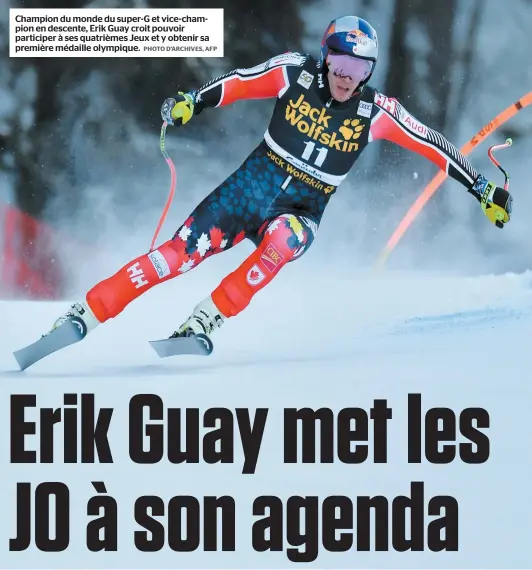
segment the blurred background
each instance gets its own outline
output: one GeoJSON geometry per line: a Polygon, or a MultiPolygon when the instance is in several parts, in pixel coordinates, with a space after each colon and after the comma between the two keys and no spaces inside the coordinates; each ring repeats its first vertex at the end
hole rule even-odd
{"type": "MultiPolygon", "coordinates": [[[[293,50],[318,55],[322,34],[332,18],[352,13],[366,19],[377,29],[380,41],[380,59],[371,84],[387,95],[397,97],[414,116],[440,132],[460,147],[496,115],[532,89],[532,0],[326,0],[218,0],[186,2],[178,0],[12,0],[0,0],[0,146],[0,295],[4,298],[62,299],[78,294],[148,249],[169,189],[170,174],[159,149],[160,104],[178,90],[190,90],[233,68],[253,66],[278,53],[293,50]],[[221,58],[9,58],[9,7],[18,8],[225,8],[225,56],[221,58]]],[[[532,201],[529,177],[532,172],[532,106],[521,111],[471,154],[470,159],[487,177],[502,184],[503,177],[487,158],[487,147],[512,137],[515,145],[498,156],[510,173],[515,208],[511,223],[502,231],[488,223],[474,198],[452,179],[445,183],[416,220],[387,262],[390,270],[422,270],[471,275],[527,271],[531,265],[532,201]]],[[[385,142],[371,143],[330,203],[313,248],[299,263],[321,267],[371,267],[397,224],[438,169],[428,161],[385,142]]],[[[177,195],[158,242],[168,239],[188,215],[194,205],[233,172],[261,140],[274,105],[274,100],[239,102],[227,108],[207,110],[182,129],[168,129],[166,146],[177,167],[177,195]]]]}

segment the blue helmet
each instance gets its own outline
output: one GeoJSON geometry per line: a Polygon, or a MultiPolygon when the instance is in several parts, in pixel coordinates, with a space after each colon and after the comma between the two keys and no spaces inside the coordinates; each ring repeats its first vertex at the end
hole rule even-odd
{"type": "Polygon", "coordinates": [[[375,68],[378,58],[378,38],[375,29],[366,21],[355,16],[344,16],[331,21],[325,32],[321,43],[320,66],[324,66],[326,63],[327,55],[331,52],[337,52],[373,62],[372,69],[370,75],[364,82],[368,81],[375,68]]]}

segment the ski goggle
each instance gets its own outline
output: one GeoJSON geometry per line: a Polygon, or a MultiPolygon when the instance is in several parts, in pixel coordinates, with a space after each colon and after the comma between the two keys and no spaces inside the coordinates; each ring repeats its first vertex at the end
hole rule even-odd
{"type": "Polygon", "coordinates": [[[327,63],[330,70],[336,75],[341,77],[348,78],[354,82],[359,83],[365,80],[370,75],[372,68],[372,62],[368,60],[359,59],[346,54],[330,52],[327,58],[327,63]]]}

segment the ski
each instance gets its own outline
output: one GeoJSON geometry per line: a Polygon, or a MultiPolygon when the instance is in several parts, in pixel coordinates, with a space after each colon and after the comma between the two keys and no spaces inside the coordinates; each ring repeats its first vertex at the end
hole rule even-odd
{"type": "Polygon", "coordinates": [[[164,358],[181,355],[192,355],[207,356],[211,354],[213,350],[213,346],[212,341],[205,335],[200,334],[190,336],[164,339],[149,342],[152,348],[156,351],[160,358],[164,358]]]}
{"type": "Polygon", "coordinates": [[[78,342],[85,338],[87,331],[85,323],[80,319],[76,317],[72,317],[55,329],[32,344],[14,352],[14,356],[18,363],[21,370],[25,370],[40,360],[61,349],[78,342]]]}

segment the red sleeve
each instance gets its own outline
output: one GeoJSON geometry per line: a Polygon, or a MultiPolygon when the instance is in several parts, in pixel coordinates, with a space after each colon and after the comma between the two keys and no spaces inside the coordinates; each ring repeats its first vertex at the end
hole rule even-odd
{"type": "Polygon", "coordinates": [[[471,188],[478,174],[467,158],[441,134],[426,126],[414,117],[395,99],[376,93],[374,101],[378,111],[372,119],[370,130],[370,140],[383,139],[390,141],[427,158],[445,172],[468,188],[471,188]]]}
{"type": "Polygon", "coordinates": [[[196,100],[199,104],[198,112],[206,107],[217,107],[231,104],[239,100],[252,99],[261,99],[277,97],[289,87],[289,81],[287,67],[292,66],[302,66],[307,58],[300,54],[290,52],[272,58],[264,63],[250,68],[236,69],[212,80],[195,92],[196,100]]]}
{"type": "Polygon", "coordinates": [[[235,75],[222,82],[222,91],[221,98],[217,106],[222,106],[227,105],[239,100],[248,99],[259,99],[276,97],[282,89],[286,86],[285,71],[285,67],[277,67],[252,76],[239,75],[235,75]]]}

